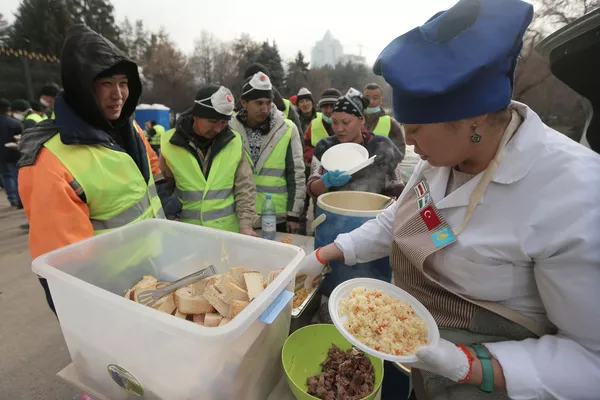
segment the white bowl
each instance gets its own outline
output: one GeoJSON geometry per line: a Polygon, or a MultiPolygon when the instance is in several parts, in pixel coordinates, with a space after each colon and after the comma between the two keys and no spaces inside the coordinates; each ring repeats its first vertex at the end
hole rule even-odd
{"type": "Polygon", "coordinates": [[[361,145],[354,143],[340,143],[328,149],[321,158],[321,163],[327,171],[332,171],[336,170],[343,171],[347,171],[355,167],[365,161],[370,157],[367,149],[361,145]]]}
{"type": "Polygon", "coordinates": [[[438,328],[433,318],[426,308],[415,298],[403,290],[396,286],[386,282],[374,279],[366,278],[355,278],[347,281],[337,286],[331,294],[329,298],[328,309],[333,322],[342,335],[356,347],[371,355],[388,361],[404,363],[413,363],[419,360],[415,355],[398,356],[381,352],[374,349],[362,343],[348,332],[344,327],[347,317],[340,317],[339,312],[340,304],[342,300],[347,298],[352,290],[359,287],[376,290],[380,290],[384,293],[392,296],[411,305],[417,315],[425,321],[428,331],[427,336],[428,342],[427,346],[435,346],[438,342],[440,337],[438,328]]]}

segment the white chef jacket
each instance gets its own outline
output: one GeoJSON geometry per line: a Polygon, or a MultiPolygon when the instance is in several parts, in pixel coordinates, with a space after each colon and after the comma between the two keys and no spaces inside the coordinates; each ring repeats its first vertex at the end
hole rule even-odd
{"type": "MultiPolygon", "coordinates": [[[[433,254],[428,273],[451,290],[471,298],[498,302],[540,321],[551,321],[558,329],[557,335],[519,341],[510,341],[486,345],[502,366],[509,396],[514,399],[600,399],[600,156],[543,124],[537,114],[523,104],[513,102],[513,106],[524,117],[524,121],[505,149],[503,159],[484,195],[457,242],[433,254]]],[[[398,202],[375,218],[350,233],[339,235],[335,242],[342,252],[348,265],[367,262],[389,255],[393,238],[393,228],[398,202]]],[[[433,168],[424,160],[417,165],[406,188],[411,188],[426,178],[432,198],[441,214],[452,228],[457,229],[463,220],[471,193],[481,179],[483,172],[447,196],[445,192],[451,168],[447,167],[433,168]]]]}

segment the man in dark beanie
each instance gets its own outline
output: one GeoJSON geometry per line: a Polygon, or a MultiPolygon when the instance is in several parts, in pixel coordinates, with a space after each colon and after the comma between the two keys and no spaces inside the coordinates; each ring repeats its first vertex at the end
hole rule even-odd
{"type": "MultiPolygon", "coordinates": [[[[30,224],[29,245],[32,258],[53,250],[140,220],[164,216],[156,185],[165,182],[156,157],[139,126],[134,122],[132,117],[141,94],[142,88],[137,65],[108,40],[84,25],[75,25],[68,33],[61,54],[61,71],[63,90],[57,94],[54,104],[56,119],[43,120],[23,135],[20,146],[22,154],[19,164],[19,192],[30,224]]],[[[54,310],[52,299],[45,279],[39,278],[45,290],[49,306],[54,310]]]]}
{"type": "Polygon", "coordinates": [[[304,136],[304,161],[309,165],[311,164],[314,150],[320,139],[334,135],[332,124],[333,107],[336,102],[342,95],[336,88],[329,88],[322,92],[317,107],[319,111],[306,130],[304,136]]]}
{"type": "Polygon", "coordinates": [[[230,122],[231,128],[242,135],[246,150],[253,164],[257,194],[256,203],[256,211],[261,214],[267,193],[271,194],[277,213],[277,231],[295,233],[299,226],[299,217],[302,212],[305,194],[305,182],[301,140],[296,125],[284,116],[273,103],[273,88],[268,76],[260,71],[246,79],[242,87],[241,104],[242,108],[230,122]]]}
{"type": "Polygon", "coordinates": [[[57,95],[61,88],[55,83],[49,83],[41,87],[40,93],[40,97],[39,101],[46,109],[46,113],[48,118],[55,119],[54,108],[54,102],[57,95]]]}
{"type": "Polygon", "coordinates": [[[242,136],[230,128],[228,124],[232,116],[234,108],[234,100],[231,91],[223,86],[208,85],[201,88],[197,94],[191,109],[183,113],[178,119],[175,127],[161,136],[161,155],[159,163],[168,181],[172,182],[176,194],[182,205],[180,221],[253,236],[258,236],[252,228],[258,219],[255,209],[256,190],[251,166],[244,152],[242,136]]]}
{"type": "Polygon", "coordinates": [[[314,101],[312,94],[308,89],[303,87],[299,91],[297,95],[296,94],[300,121],[302,127],[301,134],[303,135],[313,119],[316,118],[317,114],[314,101]]]}
{"type": "MultiPolygon", "coordinates": [[[[283,98],[279,91],[278,91],[276,87],[273,87],[273,103],[276,105],[277,109],[284,113],[285,117],[293,122],[297,127],[302,137],[303,131],[298,114],[296,110],[293,106],[290,100],[283,98]]],[[[262,64],[258,63],[254,63],[247,67],[244,73],[244,79],[247,79],[259,72],[261,72],[270,77],[270,72],[268,68],[262,64]]]]}

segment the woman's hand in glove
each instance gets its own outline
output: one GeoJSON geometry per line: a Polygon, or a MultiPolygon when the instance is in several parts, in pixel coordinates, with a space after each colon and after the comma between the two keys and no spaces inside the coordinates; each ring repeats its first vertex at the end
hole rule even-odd
{"type": "Polygon", "coordinates": [[[339,187],[344,185],[348,183],[351,179],[351,175],[344,175],[345,171],[333,170],[335,171],[329,171],[323,175],[321,179],[322,179],[324,184],[328,189],[332,187],[339,187]]]}
{"type": "Polygon", "coordinates": [[[423,370],[442,376],[457,382],[462,381],[470,375],[471,365],[464,351],[459,347],[451,342],[441,338],[436,346],[425,346],[420,348],[416,354],[419,360],[418,362],[411,364],[407,364],[412,368],[423,370]]]}
{"type": "Polygon", "coordinates": [[[318,253],[320,250],[320,248],[307,255],[301,262],[301,266],[297,274],[298,275],[307,275],[303,286],[307,289],[311,289],[313,284],[314,279],[321,274],[326,264],[319,260],[318,253]]]}

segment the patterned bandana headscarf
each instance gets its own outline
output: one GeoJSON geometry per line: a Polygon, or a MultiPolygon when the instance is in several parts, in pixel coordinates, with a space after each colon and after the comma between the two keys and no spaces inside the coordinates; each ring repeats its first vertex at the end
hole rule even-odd
{"type": "Polygon", "coordinates": [[[349,114],[354,115],[359,118],[364,119],[364,106],[362,102],[362,94],[354,88],[350,88],[348,92],[344,96],[340,97],[334,105],[333,112],[341,112],[349,114]]]}

